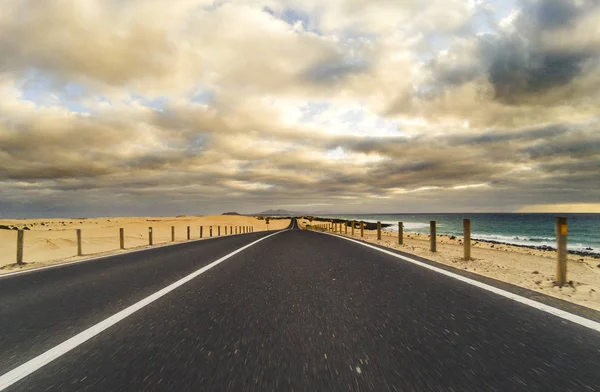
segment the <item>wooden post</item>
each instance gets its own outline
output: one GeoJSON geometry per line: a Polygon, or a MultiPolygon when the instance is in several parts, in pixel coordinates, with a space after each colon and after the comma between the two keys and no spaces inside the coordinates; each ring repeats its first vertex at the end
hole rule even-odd
{"type": "Polygon", "coordinates": [[[210,226],[209,229],[209,236],[212,237],[212,226],[210,226]]]}
{"type": "Polygon", "coordinates": [[[344,231],[347,236],[348,230],[348,223],[347,220],[344,224],[344,231]]]}
{"type": "Polygon", "coordinates": [[[403,222],[398,222],[398,242],[401,246],[403,243],[403,222]]]}
{"type": "Polygon", "coordinates": [[[380,240],[381,240],[381,223],[379,220],[377,223],[377,239],[380,240]]]}
{"type": "Polygon", "coordinates": [[[120,249],[125,249],[124,242],[124,229],[122,228],[120,228],[120,234],[119,232],[120,238],[120,249]]]}
{"type": "Polygon", "coordinates": [[[16,256],[17,260],[16,260],[18,265],[22,265],[23,263],[23,258],[24,238],[24,230],[18,230],[17,233],[17,254],[16,256]]]}
{"type": "Polygon", "coordinates": [[[430,251],[432,252],[436,252],[436,221],[430,221],[430,251]]]}
{"type": "Polygon", "coordinates": [[[189,240],[191,239],[190,226],[187,226],[187,239],[189,240]]]}
{"type": "Polygon", "coordinates": [[[152,227],[149,227],[149,245],[152,246],[153,244],[153,236],[152,227]]]}
{"type": "Polygon", "coordinates": [[[361,239],[364,235],[364,221],[361,221],[360,224],[360,231],[361,239]]]}
{"type": "Polygon", "coordinates": [[[556,227],[557,249],[557,260],[556,279],[556,283],[560,286],[564,286],[567,282],[567,248],[568,232],[567,217],[556,217],[556,227]]]}
{"type": "Polygon", "coordinates": [[[220,236],[221,236],[221,229],[220,225],[218,226],[217,227],[217,235],[220,236]]]}
{"type": "Polygon", "coordinates": [[[224,226],[224,233],[226,237],[228,233],[227,229],[227,226],[224,226]]]}
{"type": "Polygon", "coordinates": [[[200,238],[203,238],[203,228],[204,227],[200,226],[200,238]]]}
{"type": "Polygon", "coordinates": [[[471,259],[471,220],[469,219],[463,219],[463,226],[464,248],[464,260],[468,260],[467,261],[471,259]]]}
{"type": "Polygon", "coordinates": [[[82,255],[82,251],[81,234],[81,229],[76,229],[77,239],[77,256],[81,256],[82,255]]]}
{"type": "Polygon", "coordinates": [[[175,227],[173,226],[171,226],[171,241],[174,242],[175,240],[175,227]]]}

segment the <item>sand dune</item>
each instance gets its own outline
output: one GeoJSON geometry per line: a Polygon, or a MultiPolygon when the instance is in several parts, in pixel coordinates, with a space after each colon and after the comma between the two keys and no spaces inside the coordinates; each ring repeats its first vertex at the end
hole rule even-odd
{"type": "MultiPolygon", "coordinates": [[[[190,239],[198,239],[200,235],[200,227],[202,226],[204,239],[210,235],[210,227],[213,227],[213,237],[218,236],[218,227],[221,227],[221,236],[225,236],[225,225],[229,236],[232,227],[241,226],[253,226],[255,232],[267,230],[266,221],[252,217],[229,215],[199,217],[191,216],[157,218],[147,217],[89,218],[25,219],[0,219],[0,241],[0,274],[12,271],[18,268],[29,268],[84,258],[94,255],[120,252],[119,247],[119,229],[124,228],[125,248],[130,249],[148,246],[148,228],[153,227],[153,241],[154,245],[171,243],[171,226],[175,226],[175,241],[187,241],[187,227],[190,226],[190,239]],[[16,247],[17,231],[9,229],[15,227],[21,229],[25,228],[24,251],[25,266],[19,267],[11,265],[16,262],[16,247]],[[76,229],[82,229],[82,257],[77,257],[76,229]]],[[[268,230],[275,230],[288,227],[290,219],[270,220],[268,230]]]]}

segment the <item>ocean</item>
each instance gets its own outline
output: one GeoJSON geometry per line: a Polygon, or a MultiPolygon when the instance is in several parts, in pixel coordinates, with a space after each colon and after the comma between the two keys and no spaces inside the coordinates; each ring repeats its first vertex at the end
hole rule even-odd
{"type": "Polygon", "coordinates": [[[348,215],[319,215],[322,217],[373,222],[380,221],[391,226],[384,229],[386,231],[398,231],[398,222],[403,222],[405,232],[424,233],[429,233],[429,222],[434,219],[437,223],[437,233],[462,237],[463,233],[462,224],[462,218],[471,218],[472,239],[495,241],[509,244],[531,246],[547,246],[556,249],[555,224],[555,216],[566,216],[568,220],[568,249],[572,251],[600,254],[600,214],[552,214],[502,213],[486,213],[456,214],[451,214],[370,214],[348,215]]]}

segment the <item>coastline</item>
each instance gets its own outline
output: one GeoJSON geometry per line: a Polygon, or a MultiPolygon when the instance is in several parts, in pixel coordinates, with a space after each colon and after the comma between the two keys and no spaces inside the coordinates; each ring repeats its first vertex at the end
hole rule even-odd
{"type": "MultiPolygon", "coordinates": [[[[472,234],[471,238],[472,242],[475,241],[498,245],[505,245],[530,249],[544,251],[556,251],[556,247],[546,245],[524,244],[520,244],[502,241],[479,238],[478,239],[476,234],[472,234]]],[[[600,259],[600,252],[595,252],[592,250],[585,250],[567,249],[569,254],[586,257],[591,257],[596,259],[600,259]]],[[[338,223],[344,223],[349,221],[337,218],[328,218],[314,217],[313,221],[325,223],[331,222],[338,223]]],[[[388,232],[397,235],[397,231],[394,224],[384,223],[382,221],[381,225],[382,229],[382,233],[388,232]],[[386,230],[386,228],[391,228],[394,230],[386,230]]],[[[364,230],[376,230],[377,223],[373,221],[364,221],[364,230]]],[[[429,235],[426,233],[413,232],[405,228],[404,231],[405,235],[410,234],[429,235]]],[[[447,234],[440,234],[438,230],[438,236],[442,236],[455,237],[461,239],[463,236],[447,234]]]]}
{"type": "MultiPolygon", "coordinates": [[[[556,252],[556,248],[551,246],[543,245],[538,246],[534,245],[514,244],[500,241],[472,238],[472,241],[476,241],[499,245],[506,245],[523,248],[544,251],[549,251],[556,252]]],[[[574,250],[570,249],[572,250],[567,250],[568,254],[580,256],[589,257],[596,259],[600,259],[600,254],[592,251],[584,251],[574,250]]],[[[460,236],[456,238],[461,238],[460,236]]]]}

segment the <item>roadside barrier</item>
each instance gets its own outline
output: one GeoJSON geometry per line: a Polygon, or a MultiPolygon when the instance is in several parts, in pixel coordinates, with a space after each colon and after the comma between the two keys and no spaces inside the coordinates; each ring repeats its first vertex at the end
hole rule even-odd
{"type": "MultiPolygon", "coordinates": [[[[556,245],[557,253],[556,276],[555,283],[559,286],[567,285],[567,258],[568,252],[567,248],[568,240],[568,225],[566,217],[556,217],[555,224],[556,245]]],[[[350,226],[351,230],[350,236],[355,237],[354,230],[358,221],[346,221],[339,223],[331,220],[326,224],[307,225],[308,229],[333,232],[342,234],[342,224],[345,228],[343,235],[348,235],[347,227],[350,226]]],[[[467,261],[472,259],[471,252],[471,219],[464,218],[463,221],[463,259],[467,261]]],[[[437,221],[430,221],[430,252],[434,253],[438,251],[436,242],[437,236],[437,221]]],[[[404,245],[404,227],[403,222],[398,222],[398,245],[404,245]]],[[[381,222],[379,220],[376,227],[376,239],[381,241],[381,222]]],[[[358,222],[360,230],[360,238],[364,238],[365,221],[358,222]]]]}
{"type": "MultiPolygon", "coordinates": [[[[24,229],[19,229],[15,231],[17,235],[16,244],[16,264],[21,265],[25,264],[24,259],[25,231],[24,229]]],[[[75,229],[76,239],[76,256],[90,255],[94,253],[85,254],[83,251],[82,229],[75,229]]],[[[254,233],[254,226],[249,225],[247,226],[235,226],[235,234],[239,234],[254,233]]],[[[120,227],[118,236],[119,240],[119,250],[126,250],[125,241],[125,229],[120,227]]],[[[148,227],[148,246],[154,246],[154,236],[153,227],[148,227]]],[[[175,226],[171,226],[171,242],[176,242],[176,233],[175,226]]],[[[187,240],[192,240],[191,227],[187,225],[187,240]]],[[[203,226],[199,226],[199,239],[203,239],[203,226]]],[[[221,237],[221,226],[217,226],[216,235],[221,237]]],[[[234,235],[234,226],[229,226],[229,235],[234,235]]],[[[209,237],[213,236],[212,226],[209,226],[209,237]]],[[[228,226],[224,226],[224,235],[228,235],[228,226]]]]}

